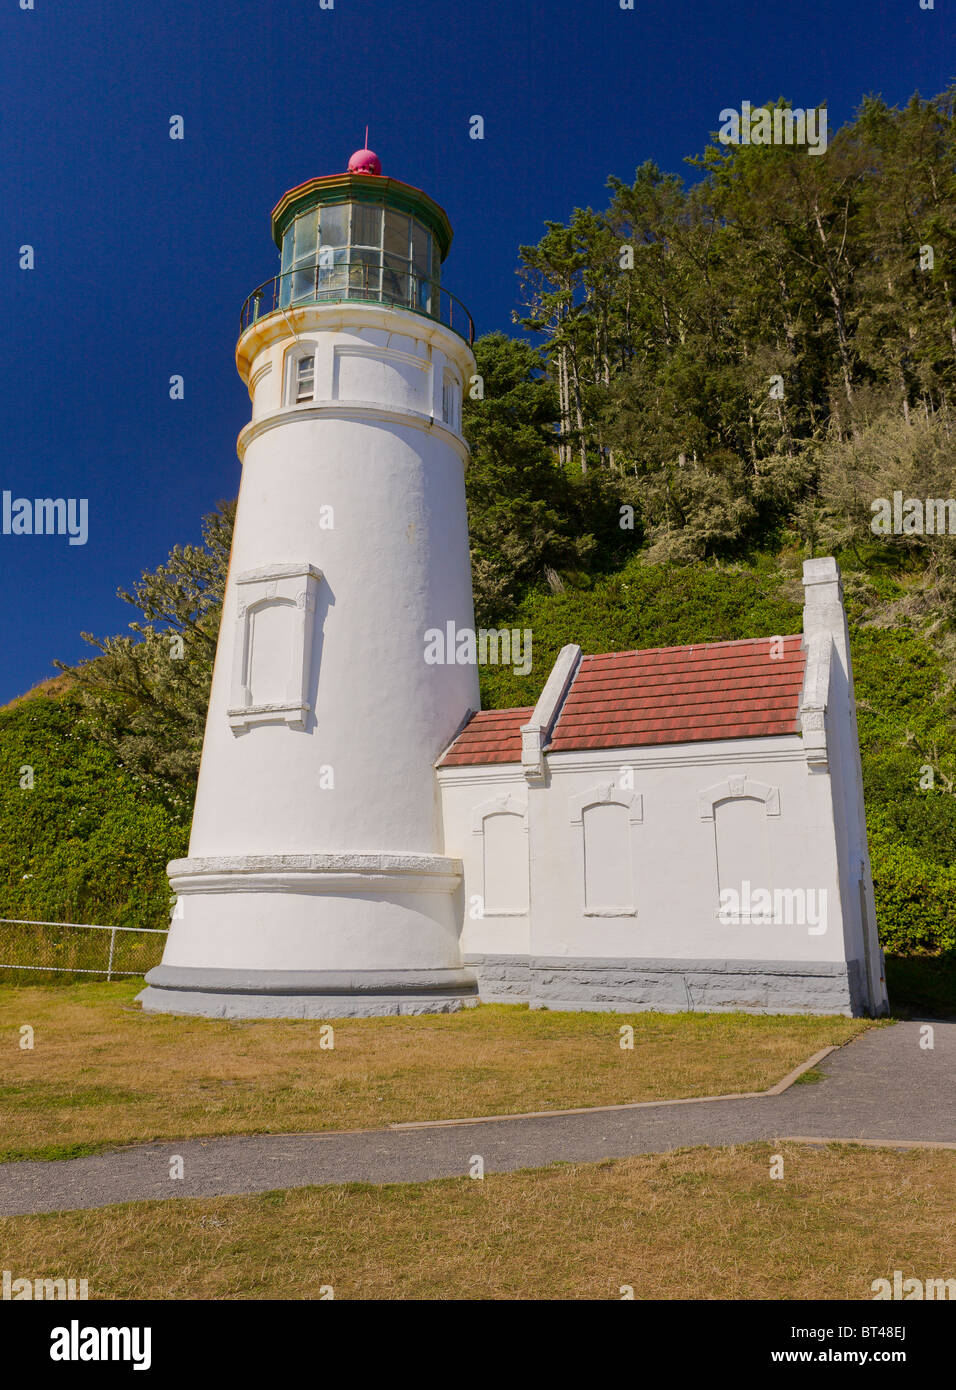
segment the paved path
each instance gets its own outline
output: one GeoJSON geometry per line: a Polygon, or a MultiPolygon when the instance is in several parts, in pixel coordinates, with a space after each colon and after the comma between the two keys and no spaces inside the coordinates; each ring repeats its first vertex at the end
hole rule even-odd
{"type": "Polygon", "coordinates": [[[868,1032],[828,1057],[819,1065],[827,1080],[814,1084],[797,1084],[779,1096],[649,1106],[545,1117],[481,1121],[475,1124],[331,1134],[267,1135],[163,1142],[75,1160],[0,1164],[0,1216],[97,1207],[123,1201],[252,1193],[279,1188],[357,1181],[392,1183],[465,1175],[472,1155],[482,1154],[486,1173],[542,1166],[555,1161],[588,1161],[704,1144],[716,1146],[789,1137],[956,1142],[956,1022],[936,1022],[934,1050],[920,1049],[920,1023],[906,1022],[868,1032]],[[169,1179],[170,1155],[184,1157],[184,1180],[169,1179]]]}

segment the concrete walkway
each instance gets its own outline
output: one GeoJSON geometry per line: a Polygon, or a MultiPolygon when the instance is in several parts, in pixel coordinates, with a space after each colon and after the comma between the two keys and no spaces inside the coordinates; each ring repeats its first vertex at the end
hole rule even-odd
{"type": "Polygon", "coordinates": [[[934,1022],[934,1050],[920,1048],[920,1022],[906,1022],[870,1031],[819,1063],[825,1082],[794,1085],[778,1096],[655,1105],[543,1117],[483,1120],[478,1123],[331,1134],[238,1136],[206,1140],[167,1141],[74,1160],[0,1164],[0,1216],[97,1207],[124,1201],[253,1193],[279,1188],[358,1181],[396,1183],[466,1175],[472,1154],[482,1155],[486,1173],[542,1166],[555,1161],[589,1161],[705,1144],[713,1146],[796,1137],[878,1141],[922,1141],[956,1145],[956,1022],[934,1022]],[[184,1180],[170,1180],[170,1156],[179,1154],[184,1160],[184,1180]]]}

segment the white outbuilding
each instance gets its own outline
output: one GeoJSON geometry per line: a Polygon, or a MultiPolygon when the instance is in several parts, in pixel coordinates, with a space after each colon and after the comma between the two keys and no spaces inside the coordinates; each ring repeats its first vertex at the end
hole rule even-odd
{"type": "Polygon", "coordinates": [[[480,998],[560,1009],[742,1010],[755,1012],[882,1013],[888,1007],[863,816],[863,793],[846,622],[837,563],[828,557],[804,563],[804,635],[585,656],[574,644],[563,649],[535,708],[477,712],[438,763],[446,849],[462,858],[466,899],[462,936],[463,961],[478,975],[480,998]]]}

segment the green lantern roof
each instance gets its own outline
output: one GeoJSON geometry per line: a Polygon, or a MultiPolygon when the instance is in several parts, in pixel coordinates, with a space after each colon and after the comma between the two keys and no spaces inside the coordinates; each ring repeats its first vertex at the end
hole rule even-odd
{"type": "Polygon", "coordinates": [[[386,206],[418,218],[434,236],[442,261],[446,258],[454,234],[446,212],[424,192],[393,178],[380,175],[356,173],[343,173],[314,178],[290,190],[280,200],[272,212],[272,234],[277,247],[281,247],[284,233],[296,215],[310,208],[332,203],[355,202],[386,206]]]}

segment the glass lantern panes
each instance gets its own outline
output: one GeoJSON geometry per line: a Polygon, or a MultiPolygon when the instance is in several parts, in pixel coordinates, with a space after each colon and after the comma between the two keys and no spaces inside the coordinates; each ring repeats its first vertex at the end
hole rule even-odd
{"type": "Polygon", "coordinates": [[[377,249],[357,248],[352,247],[349,266],[349,283],[352,288],[362,291],[362,298],[380,299],[381,287],[380,253],[377,249]]]}
{"type": "Polygon", "coordinates": [[[409,235],[410,218],[404,214],[387,209],[385,219],[384,249],[387,255],[399,256],[408,259],[410,254],[409,235]]]}
{"type": "Polygon", "coordinates": [[[416,275],[427,277],[430,269],[430,236],[424,227],[417,221],[412,220],[412,264],[416,275]]]}
{"type": "Polygon", "coordinates": [[[352,211],[352,223],[350,244],[354,246],[380,249],[382,237],[382,209],[377,206],[362,204],[354,204],[352,211]]]}
{"type": "Polygon", "coordinates": [[[384,258],[383,280],[382,281],[383,297],[390,302],[402,304],[409,302],[409,262],[403,258],[386,254],[384,258]]]}
{"type": "Polygon", "coordinates": [[[279,301],[281,305],[345,298],[370,299],[404,305],[429,315],[436,311],[440,259],[428,229],[414,217],[379,204],[356,202],[323,205],[300,214],[285,232],[282,245],[282,278],[279,301]]]}
{"type": "Polygon", "coordinates": [[[319,251],[318,299],[333,299],[341,296],[348,283],[348,271],[349,249],[345,247],[338,248],[324,247],[319,251]]]}
{"type": "Polygon", "coordinates": [[[295,224],[295,236],[294,261],[297,266],[305,262],[313,262],[315,257],[318,219],[317,209],[313,209],[297,218],[295,224]]]}
{"type": "Polygon", "coordinates": [[[422,225],[413,218],[412,223],[412,248],[410,294],[410,304],[428,313],[431,299],[428,282],[430,263],[431,238],[422,225]]]}
{"type": "Polygon", "coordinates": [[[291,299],[293,303],[304,302],[314,299],[315,295],[317,268],[313,265],[295,269],[289,278],[291,282],[291,299]]]}
{"type": "Polygon", "coordinates": [[[322,246],[345,247],[348,243],[350,204],[323,205],[320,232],[320,242],[322,246]]]}

